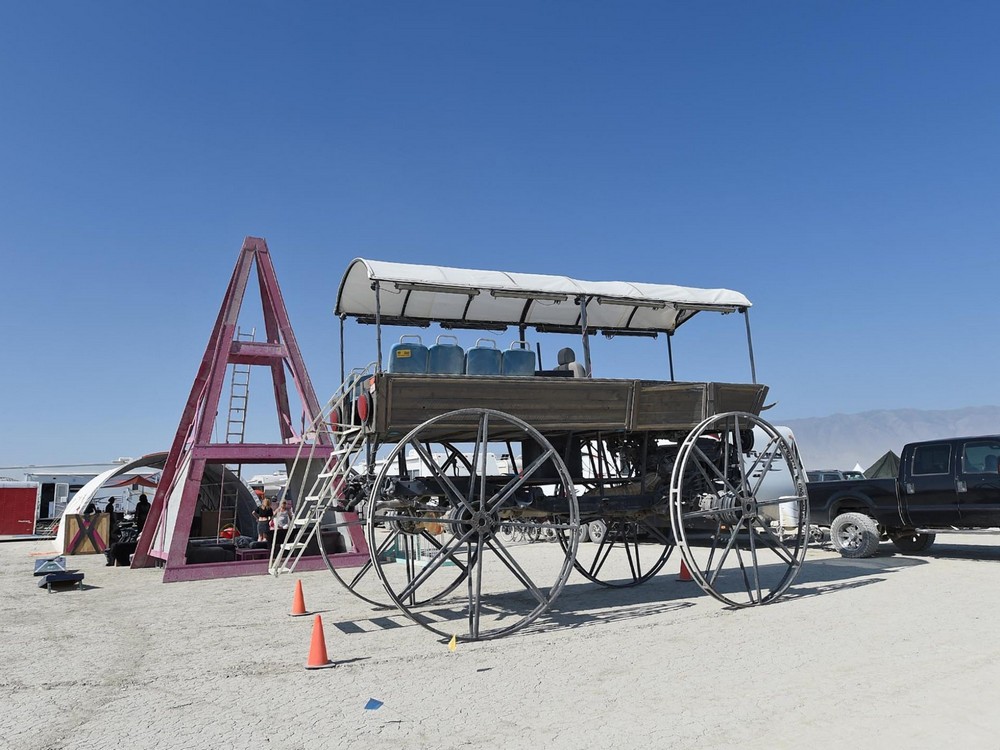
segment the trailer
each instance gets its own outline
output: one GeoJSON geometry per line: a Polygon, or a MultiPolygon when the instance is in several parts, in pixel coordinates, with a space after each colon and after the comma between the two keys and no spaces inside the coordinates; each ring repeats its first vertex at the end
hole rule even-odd
{"type": "Polygon", "coordinates": [[[341,323],[341,385],[311,427],[291,471],[285,496],[296,509],[289,533],[272,546],[271,572],[291,571],[307,543],[338,531],[353,550],[367,549],[367,563],[356,569],[338,566],[338,550],[323,550],[331,571],[348,590],[376,606],[393,606],[436,635],[470,640],[496,638],[524,628],[552,607],[573,570],[598,585],[621,588],[643,584],[658,573],[676,548],[700,588],[729,606],[746,607],[774,602],[788,589],[801,567],[808,541],[808,504],[805,475],[792,440],[761,417],[768,388],[757,382],[749,320],[750,301],[740,292],[643,283],[581,281],[565,277],[414,265],[357,259],[348,266],[340,285],[335,311],[341,323]],[[749,383],[675,381],[671,337],[697,314],[740,314],[745,322],[751,377],[749,383]],[[666,338],[669,380],[592,377],[591,336],[666,338]],[[345,374],[344,321],[373,324],[375,351],[372,363],[345,374]],[[553,369],[543,369],[527,334],[578,334],[583,358],[564,346],[553,369]],[[485,333],[466,349],[448,333],[429,346],[410,332],[384,352],[384,328],[426,329],[434,323],[444,331],[485,333]],[[510,543],[511,532],[530,530],[558,541],[557,555],[510,543]],[[508,348],[485,338],[514,329],[516,337],[508,348]],[[605,532],[586,545],[580,540],[596,522],[605,532]],[[337,446],[329,458],[318,458],[314,446],[323,443],[337,446]],[[487,457],[506,455],[505,472],[487,457]]]}

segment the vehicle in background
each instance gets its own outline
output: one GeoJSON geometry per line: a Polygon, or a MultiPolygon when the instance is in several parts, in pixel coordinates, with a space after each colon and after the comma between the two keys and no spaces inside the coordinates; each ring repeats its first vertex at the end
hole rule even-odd
{"type": "Polygon", "coordinates": [[[865,479],[863,472],[852,470],[813,470],[807,472],[807,477],[809,482],[821,482],[865,479]]]}
{"type": "Polygon", "coordinates": [[[925,441],[906,445],[902,451],[898,477],[860,480],[822,481],[809,484],[810,519],[813,524],[829,526],[833,545],[844,557],[861,558],[874,555],[881,540],[891,541],[900,551],[911,553],[924,551],[931,546],[937,534],[1000,529],[1000,435],[925,441]]]}

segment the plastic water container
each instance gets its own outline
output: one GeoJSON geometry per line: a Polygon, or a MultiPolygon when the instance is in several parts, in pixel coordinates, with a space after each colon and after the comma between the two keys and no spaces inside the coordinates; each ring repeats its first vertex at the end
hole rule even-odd
{"type": "Polygon", "coordinates": [[[428,372],[436,374],[463,374],[465,369],[465,351],[459,344],[456,336],[442,334],[438,336],[435,343],[429,350],[429,357],[428,372]],[[450,339],[451,343],[446,343],[442,341],[450,339]]]}
{"type": "Polygon", "coordinates": [[[496,343],[494,339],[479,338],[476,343],[475,347],[469,349],[465,358],[465,373],[469,375],[500,375],[502,367],[502,352],[496,348],[496,343]]]}
{"type": "Polygon", "coordinates": [[[424,346],[419,335],[414,334],[401,336],[399,343],[392,347],[389,364],[389,373],[426,373],[428,364],[428,348],[424,346]],[[415,339],[417,343],[408,343],[406,339],[415,339]]]}
{"type": "Polygon", "coordinates": [[[536,368],[535,353],[526,341],[514,341],[509,349],[502,352],[502,374],[514,376],[533,376],[536,368]]]}

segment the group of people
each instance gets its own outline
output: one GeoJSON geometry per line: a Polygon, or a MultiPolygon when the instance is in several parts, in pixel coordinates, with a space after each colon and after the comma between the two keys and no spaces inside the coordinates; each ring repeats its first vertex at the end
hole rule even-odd
{"type": "MultiPolygon", "coordinates": [[[[141,531],[144,525],[151,506],[145,493],[142,493],[134,509],[134,518],[138,532],[141,531]]],[[[115,519],[115,497],[110,497],[103,511],[115,519]]],[[[84,511],[85,515],[92,515],[97,513],[97,507],[92,500],[84,511]]]]}
{"type": "Polygon", "coordinates": [[[257,524],[258,542],[268,542],[272,531],[279,530],[286,533],[290,527],[292,518],[292,507],[287,499],[282,499],[276,508],[272,506],[269,498],[263,496],[252,514],[257,524]]]}

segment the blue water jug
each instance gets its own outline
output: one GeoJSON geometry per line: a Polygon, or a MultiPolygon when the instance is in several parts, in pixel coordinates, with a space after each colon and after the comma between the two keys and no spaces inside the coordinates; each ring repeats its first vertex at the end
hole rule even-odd
{"type": "Polygon", "coordinates": [[[429,350],[429,357],[428,372],[436,374],[463,374],[465,366],[465,351],[459,344],[456,336],[442,334],[438,336],[435,343],[429,350]],[[450,340],[452,343],[444,343],[443,340],[450,340]]]}
{"type": "Polygon", "coordinates": [[[401,335],[399,343],[392,347],[389,364],[389,373],[426,373],[428,364],[428,348],[423,345],[420,335],[401,335]],[[406,343],[406,339],[415,339],[417,343],[406,343]]]}
{"type": "Polygon", "coordinates": [[[533,376],[535,372],[535,353],[526,341],[517,341],[512,343],[509,349],[502,352],[502,374],[514,376],[533,376]]]}
{"type": "Polygon", "coordinates": [[[500,375],[502,366],[502,352],[496,348],[496,342],[492,339],[481,338],[477,340],[476,346],[467,351],[465,361],[465,373],[469,375],[500,375]]]}

